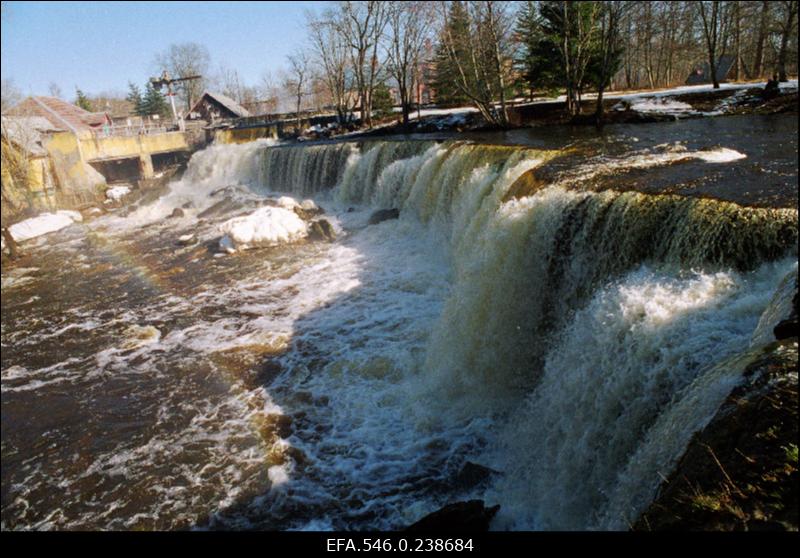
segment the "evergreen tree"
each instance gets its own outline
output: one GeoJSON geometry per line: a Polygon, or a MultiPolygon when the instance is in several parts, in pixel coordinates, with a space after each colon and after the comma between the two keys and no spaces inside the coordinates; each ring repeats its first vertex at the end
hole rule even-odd
{"type": "Polygon", "coordinates": [[[136,84],[129,82],[129,93],[126,98],[133,106],[133,113],[139,116],[146,116],[144,104],[140,89],[136,84]]]}
{"type": "MultiPolygon", "coordinates": [[[[600,5],[596,2],[582,1],[567,2],[561,1],[539,2],[538,14],[531,1],[521,12],[518,22],[518,34],[523,45],[522,54],[518,61],[529,89],[545,89],[564,88],[567,92],[569,110],[575,115],[579,110],[579,102],[583,91],[589,86],[598,87],[602,72],[602,35],[599,28],[600,5]]],[[[615,71],[620,64],[622,49],[614,51],[610,69],[615,71]]],[[[614,72],[607,70],[605,76],[606,83],[614,72]]]]}
{"type": "Polygon", "coordinates": [[[76,99],[74,103],[77,106],[87,111],[91,112],[94,110],[91,102],[89,98],[78,88],[76,88],[76,99]]]}
{"type": "MultiPolygon", "coordinates": [[[[435,54],[435,67],[432,85],[434,89],[436,102],[440,106],[454,106],[466,104],[470,102],[469,98],[456,87],[458,68],[452,61],[447,51],[448,41],[442,37],[438,42],[435,54]]],[[[464,39],[470,35],[470,19],[465,7],[460,0],[450,3],[447,24],[441,31],[442,35],[447,34],[451,37],[456,57],[462,61],[462,68],[471,68],[469,46],[464,39]]]]}
{"type": "Polygon", "coordinates": [[[532,93],[537,90],[552,91],[564,85],[564,81],[561,71],[561,58],[558,47],[554,42],[552,38],[546,35],[535,2],[528,0],[520,11],[516,30],[521,46],[516,63],[521,77],[519,86],[527,88],[532,93]]]}
{"type": "Polygon", "coordinates": [[[167,118],[171,113],[171,109],[164,96],[150,83],[148,83],[145,90],[145,93],[142,104],[142,110],[145,115],[153,116],[157,115],[161,118],[167,118]]]}
{"type": "Polygon", "coordinates": [[[393,104],[390,91],[386,84],[381,82],[382,83],[377,84],[373,92],[372,105],[374,113],[378,117],[382,117],[391,114],[393,106],[393,104]]]}

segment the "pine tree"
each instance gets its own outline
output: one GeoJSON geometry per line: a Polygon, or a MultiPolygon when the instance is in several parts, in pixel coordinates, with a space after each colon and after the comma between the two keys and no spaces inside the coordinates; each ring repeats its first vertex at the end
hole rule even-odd
{"type": "Polygon", "coordinates": [[[526,88],[532,93],[536,90],[552,91],[562,86],[564,81],[561,72],[561,57],[557,46],[550,37],[546,36],[535,3],[529,0],[521,10],[518,18],[516,30],[521,46],[518,57],[515,61],[520,72],[520,85],[526,88]]]}
{"type": "Polygon", "coordinates": [[[390,91],[385,83],[378,83],[373,92],[372,105],[374,113],[378,117],[382,117],[391,114],[393,105],[390,91]]]}
{"type": "Polygon", "coordinates": [[[435,54],[435,67],[432,85],[435,92],[436,103],[440,106],[457,106],[469,103],[469,98],[456,87],[458,68],[452,61],[447,49],[448,41],[443,37],[448,36],[452,38],[456,57],[462,61],[462,68],[471,68],[469,49],[463,38],[467,37],[470,32],[470,19],[463,2],[455,1],[450,4],[447,25],[441,32],[442,36],[438,42],[435,54]]]}
{"type": "Polygon", "coordinates": [[[76,88],[76,99],[74,103],[77,106],[87,111],[91,112],[94,110],[91,102],[89,98],[78,88],[76,88]]]}
{"type": "Polygon", "coordinates": [[[136,84],[129,82],[129,93],[125,99],[133,105],[133,113],[139,116],[146,116],[144,104],[140,89],[136,84]]]}
{"type": "Polygon", "coordinates": [[[150,83],[148,83],[145,90],[145,93],[142,104],[142,110],[145,115],[157,115],[161,118],[169,117],[171,109],[163,95],[150,83]]]}
{"type": "MultiPolygon", "coordinates": [[[[530,2],[524,9],[518,22],[518,31],[524,47],[520,61],[525,79],[531,89],[544,89],[565,88],[567,92],[568,108],[573,115],[580,111],[580,96],[587,86],[597,86],[599,81],[602,52],[599,28],[599,4],[592,2],[576,2],[546,1],[539,3],[538,14],[530,2]]],[[[614,53],[613,66],[618,67],[622,50],[614,53]]]]}

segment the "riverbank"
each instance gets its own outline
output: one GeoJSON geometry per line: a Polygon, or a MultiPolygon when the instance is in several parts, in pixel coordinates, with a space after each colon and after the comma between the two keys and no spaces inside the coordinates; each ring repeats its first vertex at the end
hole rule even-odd
{"type": "MultiPolygon", "coordinates": [[[[604,98],[603,125],[668,122],[680,119],[749,114],[798,114],[797,79],[784,83],[776,98],[766,98],[762,96],[764,85],[756,83],[741,83],[723,84],[719,90],[709,86],[693,86],[629,93],[609,93],[604,98]]],[[[337,137],[382,137],[400,134],[425,134],[452,131],[458,132],[496,130],[473,107],[423,110],[418,116],[412,113],[412,121],[406,126],[399,121],[380,124],[370,130],[349,133],[337,137]]],[[[580,115],[572,116],[567,112],[564,98],[538,100],[533,102],[509,104],[509,129],[571,125],[582,126],[596,126],[596,101],[591,94],[582,99],[580,115]]]]}

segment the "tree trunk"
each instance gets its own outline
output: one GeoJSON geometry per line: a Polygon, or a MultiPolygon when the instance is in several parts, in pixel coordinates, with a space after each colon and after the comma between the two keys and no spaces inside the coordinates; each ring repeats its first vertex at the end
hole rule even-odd
{"type": "Polygon", "coordinates": [[[764,43],[766,39],[768,15],[770,5],[768,1],[764,0],[762,3],[758,35],[756,45],[756,50],[753,71],[753,76],[759,78],[763,76],[764,43]]]}
{"type": "Polygon", "coordinates": [[[798,5],[796,1],[792,1],[787,3],[788,16],[785,24],[782,30],[781,43],[778,58],[778,80],[781,82],[787,82],[786,62],[788,51],[788,45],[790,36],[794,27],[794,20],[797,13],[797,7],[798,5]]]}

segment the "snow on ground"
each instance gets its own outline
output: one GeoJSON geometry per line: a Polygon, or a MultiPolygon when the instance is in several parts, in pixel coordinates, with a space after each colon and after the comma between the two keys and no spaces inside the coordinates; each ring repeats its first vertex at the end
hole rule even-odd
{"type": "MultiPolygon", "coordinates": [[[[715,91],[712,84],[702,84],[704,85],[680,86],[663,89],[652,90],[629,93],[621,92],[608,92],[604,93],[604,98],[609,99],[616,99],[630,101],[637,99],[650,98],[661,98],[693,93],[711,93],[715,91]]],[[[721,83],[719,90],[741,90],[759,87],[763,88],[766,82],[760,81],[759,82],[737,83],[721,83]]],[[[551,102],[563,102],[567,99],[564,94],[554,98],[545,98],[537,99],[531,102],[520,104],[537,104],[551,102]]],[[[779,88],[790,91],[798,88],[798,79],[793,79],[781,84],[779,88]]],[[[596,93],[588,93],[581,97],[585,100],[596,99],[596,93]]]]}
{"type": "Polygon", "coordinates": [[[222,249],[229,252],[236,249],[243,249],[256,246],[272,246],[299,240],[307,235],[307,226],[293,211],[279,207],[271,207],[267,206],[260,208],[251,214],[231,219],[220,225],[220,231],[225,235],[220,244],[222,249]]]}
{"type": "Polygon", "coordinates": [[[54,213],[43,213],[35,217],[14,224],[9,227],[9,232],[16,242],[20,242],[62,229],[76,222],[82,222],[82,216],[78,211],[61,210],[54,213]]]}
{"type": "Polygon", "coordinates": [[[105,193],[107,199],[115,202],[120,200],[131,192],[131,187],[124,185],[119,185],[108,189],[105,193]]]}

